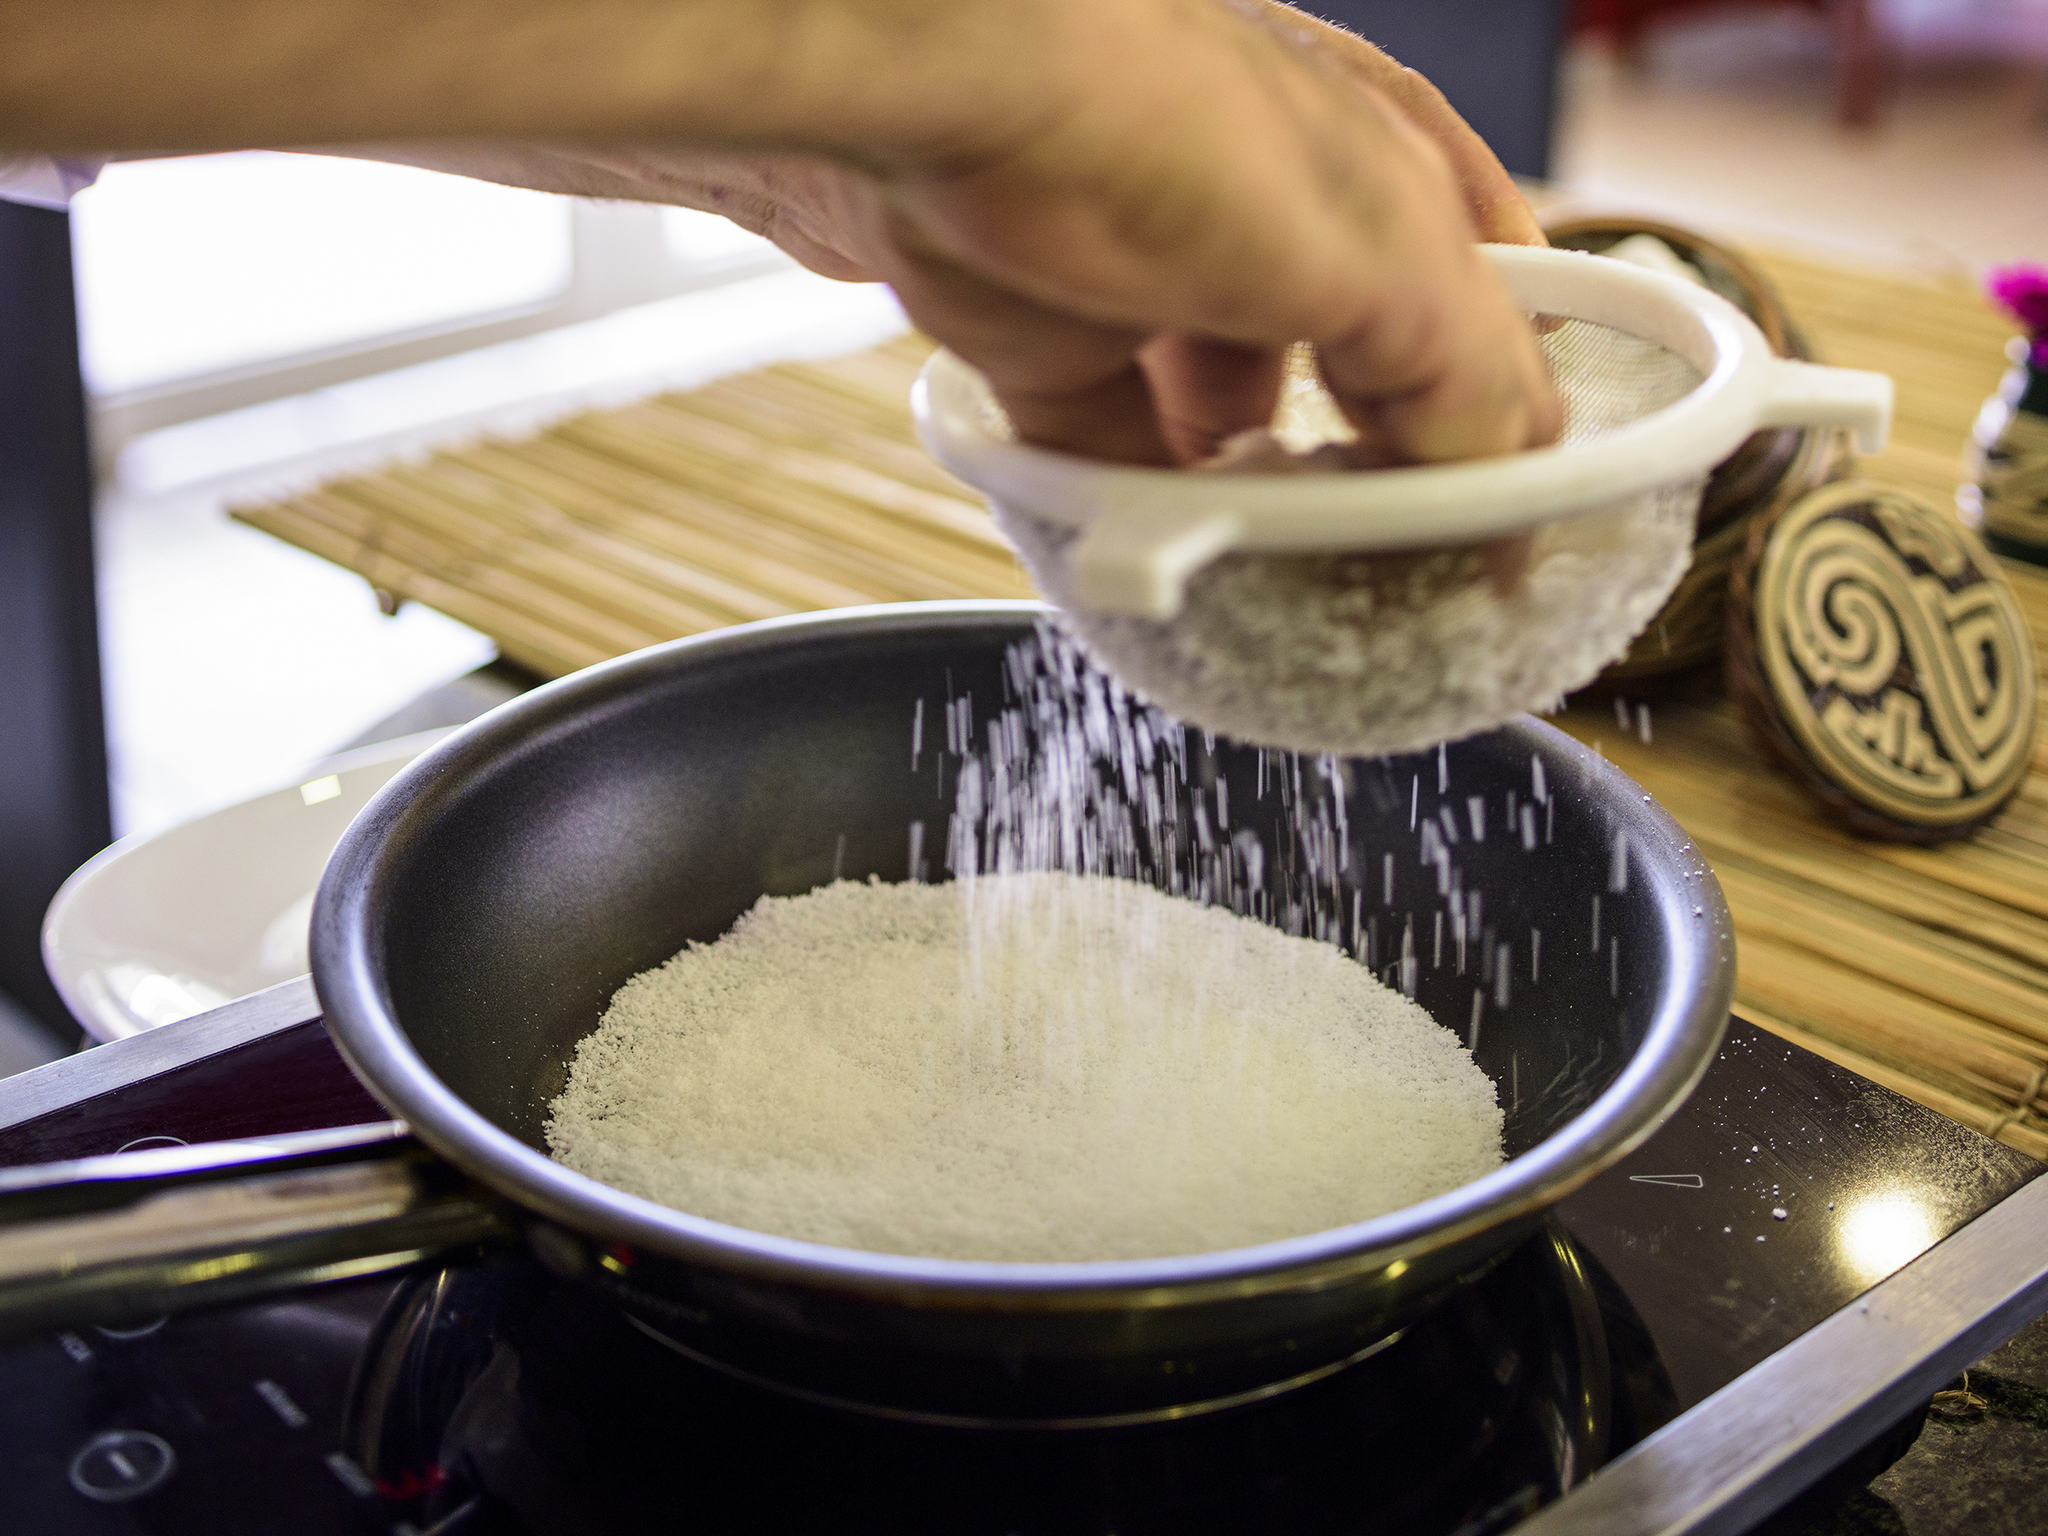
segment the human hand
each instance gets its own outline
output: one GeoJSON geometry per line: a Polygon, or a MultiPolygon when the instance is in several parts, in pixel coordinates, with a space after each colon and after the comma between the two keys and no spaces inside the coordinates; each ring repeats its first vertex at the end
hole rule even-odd
{"type": "Polygon", "coordinates": [[[1475,240],[1541,241],[1533,215],[1491,153],[1425,80],[1354,37],[1269,0],[1087,0],[1089,25],[1030,36],[1030,25],[1073,10],[1039,3],[987,10],[1015,14],[1025,32],[989,31],[959,67],[988,70],[987,126],[947,123],[937,105],[931,132],[900,131],[883,152],[855,137],[820,151],[569,150],[616,195],[651,195],[728,215],[828,276],[889,281],[918,325],[983,370],[1026,439],[1094,456],[1139,463],[1195,462],[1232,434],[1270,419],[1289,342],[1308,339],[1369,460],[1403,462],[1471,457],[1542,444],[1556,433],[1559,411],[1527,323],[1475,247],[1475,240]]]}
{"type": "Polygon", "coordinates": [[[1376,460],[1435,460],[1509,451],[1548,439],[1559,414],[1527,325],[1473,244],[1476,236],[1534,237],[1500,169],[1427,86],[1355,40],[1267,0],[813,0],[765,7],[710,0],[438,0],[428,7],[369,0],[151,0],[0,0],[12,48],[0,53],[0,149],[169,152],[308,143],[456,168],[552,190],[669,198],[741,214],[814,266],[891,282],[918,323],[985,371],[1026,438],[1108,458],[1161,463],[1191,460],[1270,410],[1286,344],[1313,342],[1332,391],[1376,460]]]}

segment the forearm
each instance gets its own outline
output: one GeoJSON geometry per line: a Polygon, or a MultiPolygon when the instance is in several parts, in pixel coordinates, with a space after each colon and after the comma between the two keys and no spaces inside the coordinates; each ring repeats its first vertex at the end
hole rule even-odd
{"type": "Polygon", "coordinates": [[[268,144],[450,139],[567,140],[797,148],[869,158],[947,154],[947,138],[1010,133],[1013,92],[960,67],[962,60],[1014,61],[1033,29],[1080,21],[1086,5],[889,0],[71,0],[0,0],[0,150],[188,151],[268,144]]]}
{"type": "MultiPolygon", "coordinates": [[[[683,196],[664,196],[651,183],[593,164],[587,154],[554,146],[499,140],[463,139],[420,142],[365,141],[354,143],[278,146],[299,153],[337,156],[436,171],[517,188],[577,197],[627,201],[675,203],[695,207],[700,204],[683,196]]],[[[687,160],[695,158],[687,151],[677,151],[675,157],[687,160]]]]}

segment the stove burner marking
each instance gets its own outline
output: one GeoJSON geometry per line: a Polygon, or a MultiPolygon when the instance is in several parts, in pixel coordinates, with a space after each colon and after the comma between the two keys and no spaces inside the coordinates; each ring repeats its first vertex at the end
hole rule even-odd
{"type": "Polygon", "coordinates": [[[73,1490],[94,1502],[108,1504],[124,1503],[144,1496],[162,1485],[174,1472],[177,1459],[172,1447],[160,1437],[142,1430],[116,1429],[96,1434],[74,1455],[67,1472],[73,1490]]]}
{"type": "Polygon", "coordinates": [[[302,1429],[309,1421],[309,1416],[289,1395],[281,1385],[270,1379],[262,1379],[253,1383],[253,1389],[289,1428],[302,1429]]]}
{"type": "Polygon", "coordinates": [[[1677,1188],[1704,1189],[1704,1182],[1702,1176],[1695,1174],[1668,1174],[1664,1175],[1629,1175],[1630,1182],[1635,1182],[1677,1188]]]}
{"type": "Polygon", "coordinates": [[[324,1463],[346,1490],[359,1498],[373,1498],[377,1492],[375,1482],[344,1452],[337,1450],[327,1454],[323,1459],[324,1463]]]}

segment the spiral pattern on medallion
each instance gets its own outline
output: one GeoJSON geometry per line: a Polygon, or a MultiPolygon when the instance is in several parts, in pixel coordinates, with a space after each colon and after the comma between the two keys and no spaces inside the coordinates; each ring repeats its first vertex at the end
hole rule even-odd
{"type": "Polygon", "coordinates": [[[1841,486],[1807,499],[1774,530],[1757,578],[1756,623],[1761,659],[1788,723],[1835,784],[1883,814],[1911,820],[1974,818],[2009,795],[2025,771],[2031,746],[2034,672],[2030,648],[2016,608],[1985,557],[1953,522],[1870,486],[1841,486]]]}

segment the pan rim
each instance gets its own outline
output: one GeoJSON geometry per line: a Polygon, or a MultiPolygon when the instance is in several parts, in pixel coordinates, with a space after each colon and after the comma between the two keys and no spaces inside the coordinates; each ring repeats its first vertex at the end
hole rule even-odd
{"type": "Polygon", "coordinates": [[[1501,728],[1545,758],[1612,803],[1617,827],[1664,863],[1686,859],[1698,865],[1687,916],[1658,901],[1672,942],[1663,994],[1630,1062],[1593,1102],[1538,1143],[1483,1176],[1424,1201],[1356,1223],[1258,1245],[1168,1257],[1054,1263],[941,1259],[857,1250],[762,1233],[673,1209],[578,1174],[496,1125],[447,1086],[412,1046],[382,975],[374,917],[414,830],[503,745],[560,721],[565,706],[588,706],[689,659],[740,654],[791,635],[1014,622],[1020,634],[1054,610],[1029,601],[950,601],[838,609],[766,620],[663,643],[546,683],[450,734],[391,780],[350,825],[321,880],[312,918],[313,977],[335,1044],[366,1087],[441,1157],[541,1217],[595,1239],[762,1279],[868,1294],[919,1305],[1043,1311],[1172,1307],[1336,1284],[1356,1275],[1411,1264],[1491,1228],[1518,1229],[1639,1146],[1687,1099],[1719,1049],[1734,991],[1734,935],[1725,899],[1703,856],[1670,815],[1615,766],[1554,727],[1525,715],[1501,728]]]}

